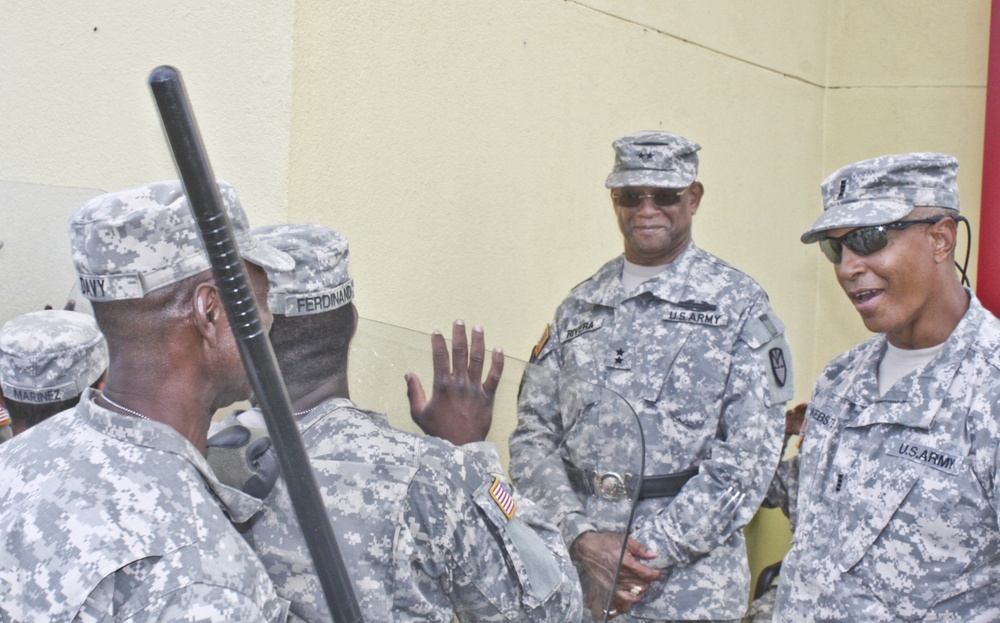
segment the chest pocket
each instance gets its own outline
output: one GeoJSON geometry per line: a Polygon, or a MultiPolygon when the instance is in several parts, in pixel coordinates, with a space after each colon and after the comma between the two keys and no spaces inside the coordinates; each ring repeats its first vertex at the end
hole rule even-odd
{"type": "MultiPolygon", "coordinates": [[[[886,527],[916,482],[916,474],[908,473],[904,475],[897,474],[886,481],[885,487],[875,499],[864,499],[862,504],[855,500],[856,506],[868,511],[858,519],[856,525],[844,541],[838,553],[838,568],[844,573],[855,567],[886,527]]],[[[836,490],[841,484],[828,484],[836,490]]],[[[840,491],[835,491],[833,495],[838,495],[840,491]]]]}
{"type": "Polygon", "coordinates": [[[564,431],[562,445],[565,456],[572,464],[592,468],[604,465],[613,465],[618,462],[613,455],[620,442],[621,436],[638,436],[637,425],[632,425],[634,415],[631,408],[625,399],[611,391],[568,375],[560,375],[558,379],[559,406],[563,419],[564,431]]]}
{"type": "Polygon", "coordinates": [[[691,429],[699,429],[709,424],[710,418],[717,418],[721,410],[721,401],[732,360],[731,354],[721,346],[724,341],[723,328],[677,323],[666,323],[673,331],[657,348],[649,350],[643,361],[643,375],[650,380],[642,391],[642,399],[650,406],[655,406],[657,411],[691,429]]]}
{"type": "MultiPolygon", "coordinates": [[[[610,329],[602,330],[605,324],[605,315],[595,311],[591,313],[578,315],[568,322],[568,328],[561,329],[558,335],[554,335],[550,339],[557,340],[563,353],[562,371],[566,374],[592,382],[600,382],[602,366],[600,365],[603,360],[610,329]]],[[[613,324],[608,317],[609,328],[613,324]]]]}
{"type": "MultiPolygon", "coordinates": [[[[535,608],[545,602],[560,584],[563,574],[559,562],[538,534],[517,515],[517,504],[509,484],[496,478],[492,481],[485,481],[475,492],[472,498],[486,520],[488,527],[504,551],[505,562],[514,573],[522,590],[522,599],[525,606],[535,608]]],[[[509,616],[516,616],[518,612],[515,599],[504,591],[504,582],[492,582],[486,577],[476,577],[475,581],[480,590],[492,603],[509,616]]],[[[553,533],[552,538],[559,538],[553,533]]]]}
{"type": "Polygon", "coordinates": [[[883,458],[877,471],[868,474],[865,482],[845,487],[841,499],[844,508],[849,508],[848,521],[853,524],[835,558],[839,572],[852,574],[877,599],[903,617],[921,618],[937,602],[951,594],[966,590],[958,585],[959,578],[981,553],[983,547],[995,547],[995,537],[989,545],[982,536],[990,530],[995,531],[995,525],[985,530],[981,520],[987,515],[973,500],[977,486],[968,475],[945,473],[898,458],[883,458]]]}

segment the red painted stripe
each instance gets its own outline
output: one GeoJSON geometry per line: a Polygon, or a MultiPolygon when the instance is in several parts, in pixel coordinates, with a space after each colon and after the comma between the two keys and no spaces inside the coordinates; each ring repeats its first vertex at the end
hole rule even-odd
{"type": "Polygon", "coordinates": [[[1000,271],[1000,0],[992,0],[991,7],[989,53],[986,98],[986,112],[984,136],[983,171],[976,293],[986,308],[1000,317],[1000,280],[996,276],[1000,271]]]}

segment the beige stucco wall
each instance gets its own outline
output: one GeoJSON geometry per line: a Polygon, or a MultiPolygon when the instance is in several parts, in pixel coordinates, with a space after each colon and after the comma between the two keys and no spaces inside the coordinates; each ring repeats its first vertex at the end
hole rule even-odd
{"type": "Polygon", "coordinates": [[[281,3],[254,3],[231,0],[210,3],[182,0],[171,3],[69,0],[55,3],[0,0],[0,242],[0,320],[50,304],[61,306],[73,283],[65,226],[74,203],[62,204],[61,197],[80,195],[78,189],[112,190],[177,177],[146,81],[150,70],[163,63],[181,68],[217,175],[235,184],[255,223],[278,222],[285,220],[292,92],[294,7],[281,3]],[[25,184],[38,186],[35,196],[56,198],[34,207],[15,198],[26,192],[25,184]]]}
{"type": "MultiPolygon", "coordinates": [[[[0,0],[0,185],[0,320],[60,300],[73,280],[68,266],[46,264],[44,248],[65,245],[64,220],[69,204],[28,213],[16,198],[32,185],[66,187],[37,193],[76,198],[79,189],[112,189],[175,176],[144,79],[155,65],[169,62],[183,71],[217,175],[236,184],[255,224],[311,219],[342,230],[351,238],[359,310],[364,317],[426,333],[458,317],[485,324],[489,341],[524,359],[564,294],[621,249],[603,181],[612,164],[611,140],[634,130],[663,128],[684,134],[702,144],[702,179],[708,190],[694,225],[697,243],[741,268],[763,284],[788,328],[800,401],[828,359],[867,336],[833,279],[833,272],[816,248],[799,244],[798,237],[820,210],[818,182],[842,164],[883,153],[930,149],[958,155],[964,211],[977,227],[989,12],[987,0],[746,0],[575,0],[437,1],[425,0],[299,0],[295,3],[203,2],[144,3],[67,1],[53,4],[0,0]]],[[[754,525],[754,564],[780,555],[786,538],[773,512],[754,525]]],[[[503,447],[515,418],[508,398],[498,411],[493,438],[503,447]]],[[[403,392],[401,375],[373,389],[403,392]]],[[[394,419],[403,424],[406,408],[395,408],[394,419]]]]}
{"type": "MultiPolygon", "coordinates": [[[[621,248],[603,182],[612,162],[611,139],[638,129],[665,128],[701,142],[702,174],[708,192],[695,222],[695,241],[751,274],[764,285],[788,327],[797,378],[797,400],[805,400],[825,361],[868,336],[817,249],[799,244],[798,237],[820,211],[819,180],[844,163],[885,153],[935,149],[961,158],[964,208],[976,227],[989,10],[988,2],[750,2],[648,2],[604,0],[449,3],[369,1],[336,3],[302,1],[298,4],[289,218],[314,219],[345,230],[351,238],[360,312],[366,317],[427,332],[457,317],[485,324],[491,342],[505,345],[509,354],[524,358],[564,294],[621,248]]],[[[764,513],[752,529],[754,569],[779,556],[788,542],[779,512],[764,513]]],[[[515,421],[509,410],[499,414],[494,437],[501,444],[515,421]]]]}

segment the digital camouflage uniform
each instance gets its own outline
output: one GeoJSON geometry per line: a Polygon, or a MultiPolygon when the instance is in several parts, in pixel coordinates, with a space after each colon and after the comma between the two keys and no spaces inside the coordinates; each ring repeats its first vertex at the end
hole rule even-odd
{"type": "MultiPolygon", "coordinates": [[[[879,334],[830,362],[817,382],[806,415],[807,426],[800,454],[798,521],[779,584],[775,620],[786,622],[836,621],[841,622],[950,621],[967,623],[1000,621],[1000,526],[998,522],[998,452],[1000,437],[1000,324],[967,289],[969,308],[932,360],[898,380],[881,396],[878,380],[879,365],[887,349],[887,336],[879,334]]],[[[901,220],[919,206],[953,210],[958,221],[957,159],[945,154],[920,152],[885,156],[854,163],[834,172],[822,184],[824,212],[801,238],[804,243],[821,241],[831,229],[875,226],[901,220]]]]}
{"type": "MultiPolygon", "coordinates": [[[[780,453],[784,405],[792,394],[791,362],[782,324],[771,309],[766,294],[751,278],[690,243],[664,270],[628,293],[622,289],[623,256],[606,263],[595,275],[572,290],[533,353],[532,362],[618,393],[637,415],[645,441],[644,478],[695,473],[674,496],[639,500],[631,536],[659,554],[649,565],[665,570],[625,618],[737,620],[745,613],[750,581],[742,527],[752,518],[769,483],[780,453]]],[[[522,492],[546,507],[555,518],[569,547],[583,531],[623,532],[625,525],[616,518],[609,519],[597,496],[573,488],[574,474],[597,469],[579,459],[604,451],[601,464],[614,464],[614,445],[594,441],[632,433],[626,422],[608,422],[606,417],[586,421],[556,393],[525,375],[519,399],[519,423],[511,438],[511,473],[522,492]],[[579,428],[600,429],[582,434],[579,428]]],[[[686,189],[696,182],[699,145],[671,132],[638,132],[614,141],[615,165],[605,184],[606,188],[643,187],[686,189]]]]}
{"type": "MultiPolygon", "coordinates": [[[[529,501],[517,497],[505,479],[494,447],[487,443],[465,444],[460,448],[438,438],[418,436],[391,428],[384,414],[363,410],[346,398],[332,397],[299,418],[301,434],[366,622],[451,621],[456,615],[465,623],[510,621],[573,622],[580,620],[581,598],[573,567],[558,532],[529,501]]],[[[270,307],[276,315],[297,316],[327,312],[351,303],[355,290],[348,274],[348,240],[337,232],[315,224],[287,224],[254,229],[261,239],[295,258],[293,271],[268,271],[270,307]]],[[[293,616],[312,623],[331,620],[283,479],[266,501],[264,512],[252,520],[252,541],[281,595],[290,600],[293,616]]],[[[240,416],[248,426],[259,425],[259,414],[253,410],[240,416]]]]}
{"type": "MultiPolygon", "coordinates": [[[[504,478],[495,449],[489,443],[466,444],[460,448],[437,438],[418,436],[391,428],[384,414],[363,410],[345,398],[332,398],[301,419],[301,433],[366,621],[433,621],[451,623],[456,614],[462,622],[525,621],[578,621],[581,607],[575,574],[558,532],[528,500],[515,496],[504,478]]],[[[291,602],[292,617],[311,622],[330,620],[322,592],[294,514],[284,480],[280,480],[252,525],[252,542],[281,595],[291,602]]],[[[242,416],[253,425],[253,411],[242,416]]]]}
{"type": "Polygon", "coordinates": [[[776,620],[797,623],[815,621],[862,621],[875,623],[906,620],[972,622],[1000,621],[1000,526],[997,521],[1000,498],[1000,323],[973,297],[968,311],[933,361],[900,380],[880,398],[876,370],[887,345],[884,335],[875,336],[830,363],[817,383],[807,414],[808,425],[801,454],[799,522],[780,579],[776,620]]]}
{"type": "MultiPolygon", "coordinates": [[[[792,393],[791,363],[781,323],[770,307],[766,294],[751,278],[692,244],[663,271],[627,297],[621,287],[623,257],[615,258],[570,293],[547,330],[549,336],[533,359],[536,363],[619,393],[638,415],[645,438],[645,475],[663,475],[695,468],[699,470],[676,497],[639,501],[632,537],[659,553],[658,567],[665,568],[664,577],[651,583],[644,599],[625,616],[655,619],[737,619],[745,613],[749,589],[749,574],[742,528],[753,516],[774,472],[782,444],[784,404],[792,393]]],[[[511,439],[511,472],[521,492],[546,507],[560,527],[568,547],[584,531],[614,529],[588,513],[586,497],[573,492],[563,461],[574,464],[574,455],[594,450],[570,447],[564,432],[575,424],[546,387],[523,384],[519,401],[519,423],[511,439]]],[[[602,431],[609,439],[627,428],[602,431]]]]}
{"type": "MultiPolygon", "coordinates": [[[[193,622],[284,621],[288,605],[277,597],[262,565],[229,521],[246,521],[260,506],[258,501],[220,483],[198,450],[175,429],[164,424],[103,409],[93,401],[100,394],[88,388],[75,409],[56,415],[3,445],[0,455],[0,581],[0,620],[16,622],[165,621],[193,622]]],[[[166,181],[101,195],[85,203],[71,215],[69,230],[73,260],[83,295],[113,306],[209,270],[210,264],[180,181],[166,181]]],[[[250,236],[247,218],[231,185],[218,183],[241,257],[265,268],[291,268],[292,260],[250,236]]],[[[172,360],[167,352],[150,363],[170,372],[172,360]]]]}
{"type": "Polygon", "coordinates": [[[0,620],[22,623],[121,621],[224,622],[284,622],[287,611],[253,552],[233,529],[223,509],[235,520],[245,520],[260,507],[259,501],[219,483],[199,452],[181,435],[166,425],[112,412],[94,404],[95,390],[87,390],[76,409],[54,416],[4,444],[0,458],[0,522],[0,620]]]}

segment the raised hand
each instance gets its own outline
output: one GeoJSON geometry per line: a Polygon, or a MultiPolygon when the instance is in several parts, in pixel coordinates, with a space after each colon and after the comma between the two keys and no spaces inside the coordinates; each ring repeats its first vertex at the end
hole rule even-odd
{"type": "Polygon", "coordinates": [[[502,374],[504,358],[501,348],[496,348],[492,351],[490,367],[484,382],[482,377],[485,361],[485,342],[482,326],[476,325],[472,331],[471,352],[468,345],[464,321],[455,320],[452,330],[452,351],[450,359],[445,338],[436,330],[431,337],[434,374],[433,394],[428,402],[417,374],[409,373],[405,375],[412,420],[427,434],[444,439],[457,445],[484,440],[491,426],[495,394],[502,374]]]}

